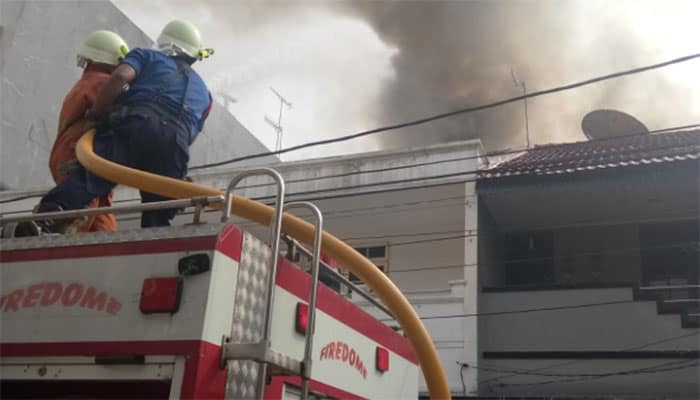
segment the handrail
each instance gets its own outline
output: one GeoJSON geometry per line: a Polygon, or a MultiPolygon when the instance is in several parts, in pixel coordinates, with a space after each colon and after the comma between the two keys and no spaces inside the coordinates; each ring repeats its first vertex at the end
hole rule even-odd
{"type": "MultiPolygon", "coordinates": [[[[222,210],[221,222],[225,222],[229,220],[233,206],[233,202],[234,198],[233,191],[238,184],[244,179],[251,176],[266,175],[272,178],[275,182],[277,190],[274,211],[274,216],[270,225],[270,243],[271,249],[270,266],[268,274],[267,289],[267,293],[264,324],[262,341],[267,349],[270,345],[272,319],[273,317],[272,312],[274,301],[276,271],[277,271],[282,219],[284,206],[285,190],[285,184],[281,175],[276,171],[270,168],[263,167],[239,172],[229,183],[225,196],[225,205],[222,210]]],[[[258,386],[257,395],[262,399],[266,384],[267,364],[263,363],[258,378],[258,386]]]]}
{"type": "MultiPolygon", "coordinates": [[[[403,329],[418,357],[428,388],[431,398],[436,399],[451,399],[451,394],[446,375],[435,346],[416,312],[392,281],[386,276],[372,263],[348,245],[329,233],[322,232],[322,251],[337,261],[369,286],[390,310],[403,329]]],[[[76,147],[76,153],[79,161],[86,169],[105,179],[160,195],[175,198],[188,198],[205,195],[222,195],[220,191],[206,186],[165,177],[133,169],[104,159],[96,155],[93,150],[94,128],[82,136],[76,147]]],[[[271,207],[240,196],[232,196],[232,212],[241,217],[265,225],[270,225],[274,212],[271,207]]],[[[284,213],[282,220],[281,230],[307,244],[313,243],[314,229],[312,225],[297,217],[284,213]]],[[[213,205],[216,209],[224,210],[222,205],[213,205]]]]}
{"type": "Polygon", "coordinates": [[[319,208],[310,202],[300,201],[302,202],[293,202],[285,205],[284,209],[287,210],[291,208],[306,208],[310,210],[315,217],[313,250],[312,254],[311,269],[311,283],[310,294],[308,302],[308,320],[305,332],[305,340],[304,357],[302,367],[302,400],[307,400],[309,397],[309,382],[311,375],[312,354],[313,342],[315,331],[315,323],[319,269],[322,240],[323,224],[323,217],[319,208]]]}
{"type": "Polygon", "coordinates": [[[224,204],[224,198],[221,194],[217,196],[202,196],[179,200],[170,200],[136,204],[83,209],[42,213],[35,213],[9,217],[0,217],[0,225],[11,223],[50,219],[66,219],[105,214],[121,214],[164,209],[181,208],[193,206],[208,205],[219,203],[224,204]]]}

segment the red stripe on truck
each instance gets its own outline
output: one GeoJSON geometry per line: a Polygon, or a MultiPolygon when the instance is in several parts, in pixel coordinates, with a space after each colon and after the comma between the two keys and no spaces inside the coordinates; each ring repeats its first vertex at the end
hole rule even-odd
{"type": "Polygon", "coordinates": [[[93,244],[61,247],[8,250],[0,251],[0,262],[16,262],[42,260],[74,258],[85,258],[124,255],[130,255],[190,251],[212,250],[216,249],[237,261],[240,259],[243,232],[234,225],[230,225],[217,235],[191,238],[166,239],[113,243],[93,244]]]}
{"type": "MultiPolygon", "coordinates": [[[[392,351],[414,364],[418,365],[418,359],[412,348],[408,339],[399,334],[370,315],[354,304],[339,295],[324,285],[319,283],[317,302],[317,308],[344,324],[392,351]]],[[[311,277],[282,257],[279,257],[276,284],[294,295],[303,301],[308,302],[311,284],[310,283],[311,277]]]]}
{"type": "Polygon", "coordinates": [[[212,250],[217,242],[217,236],[180,239],[171,239],[153,240],[119,243],[113,243],[47,248],[42,248],[0,251],[0,262],[16,262],[42,260],[74,258],[86,258],[125,255],[147,254],[188,251],[212,250]]]}

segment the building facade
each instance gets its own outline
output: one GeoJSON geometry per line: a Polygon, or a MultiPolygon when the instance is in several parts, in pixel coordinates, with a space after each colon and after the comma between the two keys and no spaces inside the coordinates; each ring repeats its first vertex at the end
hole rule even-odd
{"type": "Polygon", "coordinates": [[[518,157],[484,171],[477,186],[479,202],[479,365],[478,394],[500,396],[553,396],[611,398],[698,398],[698,331],[699,209],[700,131],[683,131],[654,135],[624,137],[535,148],[518,157]]]}

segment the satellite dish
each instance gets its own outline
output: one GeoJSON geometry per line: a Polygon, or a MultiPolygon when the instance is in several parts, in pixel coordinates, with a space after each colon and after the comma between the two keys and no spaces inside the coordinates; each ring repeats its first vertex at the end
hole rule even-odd
{"type": "Polygon", "coordinates": [[[647,134],[650,132],[644,124],[634,117],[626,113],[615,110],[602,109],[593,111],[587,114],[583,119],[581,124],[583,132],[589,140],[630,135],[639,134],[647,134]]]}

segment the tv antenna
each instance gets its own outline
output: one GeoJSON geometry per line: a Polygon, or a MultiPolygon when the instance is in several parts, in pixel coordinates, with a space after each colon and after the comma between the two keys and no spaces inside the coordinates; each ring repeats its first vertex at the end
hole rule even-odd
{"type": "MultiPolygon", "coordinates": [[[[524,104],[524,112],[525,124],[526,144],[526,148],[529,149],[530,145],[529,128],[528,105],[527,101],[527,97],[523,98],[524,104]]],[[[525,81],[519,81],[512,67],[511,69],[511,75],[514,83],[516,87],[520,87],[523,92],[523,96],[527,96],[527,90],[525,81]]]]}
{"type": "Polygon", "coordinates": [[[290,110],[293,104],[286,99],[277,91],[274,88],[270,87],[270,90],[277,96],[280,101],[279,111],[278,115],[277,122],[267,116],[264,117],[265,122],[272,126],[275,131],[277,136],[276,138],[275,151],[281,150],[282,146],[282,137],[283,131],[282,122],[283,106],[285,106],[290,110]]]}

